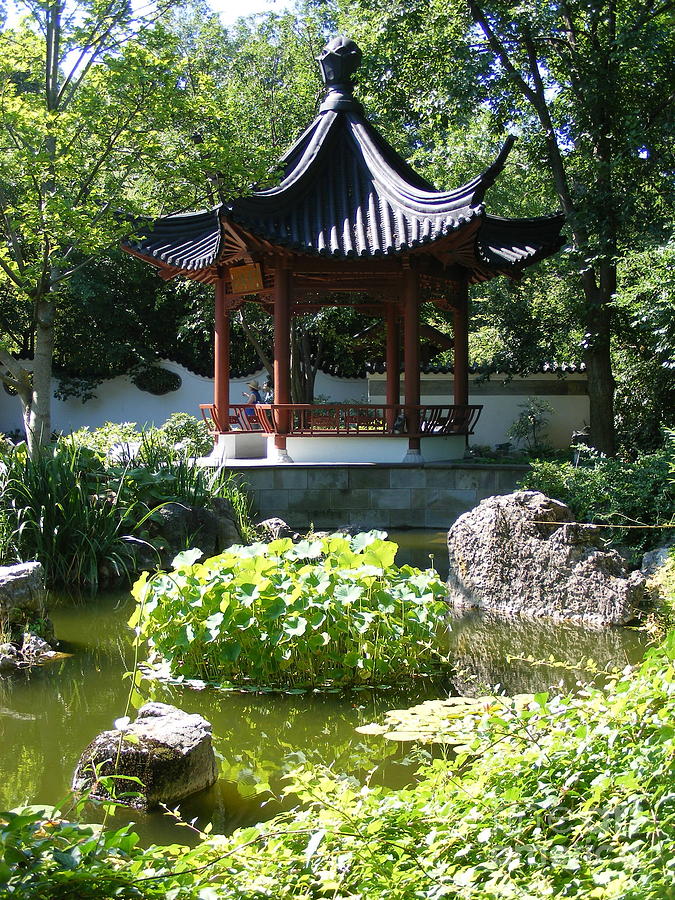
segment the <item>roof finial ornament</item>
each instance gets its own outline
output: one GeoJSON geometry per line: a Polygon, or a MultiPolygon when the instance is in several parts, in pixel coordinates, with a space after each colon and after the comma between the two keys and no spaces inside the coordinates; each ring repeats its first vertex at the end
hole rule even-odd
{"type": "Polygon", "coordinates": [[[343,36],[337,36],[326,45],[317,59],[321,66],[323,78],[327,88],[327,95],[320,109],[321,113],[328,110],[360,110],[361,106],[354,98],[352,94],[355,83],[354,75],[362,60],[362,52],[354,41],[343,36]]]}

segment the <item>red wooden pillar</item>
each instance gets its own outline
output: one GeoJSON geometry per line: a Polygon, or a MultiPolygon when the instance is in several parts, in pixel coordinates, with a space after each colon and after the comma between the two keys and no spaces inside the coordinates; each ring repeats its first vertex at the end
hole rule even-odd
{"type": "MultiPolygon", "coordinates": [[[[398,311],[396,302],[389,302],[386,308],[386,405],[391,406],[397,406],[400,402],[399,342],[398,311]]],[[[388,409],[387,414],[387,427],[390,432],[393,428],[397,413],[395,409],[388,409]]]]}
{"type": "Polygon", "coordinates": [[[454,405],[467,405],[469,401],[469,357],[468,334],[468,288],[465,282],[453,301],[454,305],[453,314],[454,348],[454,405]]]}
{"type": "Polygon", "coordinates": [[[230,381],[230,316],[225,304],[225,278],[219,272],[215,287],[215,331],[214,354],[214,391],[215,421],[219,433],[229,431],[230,381]]]}
{"type": "MultiPolygon", "coordinates": [[[[288,268],[279,261],[275,267],[274,312],[274,404],[287,404],[291,402],[290,380],[290,323],[290,276],[288,268]]],[[[276,427],[275,446],[281,458],[287,458],[286,449],[286,436],[289,430],[290,418],[288,412],[280,412],[275,415],[276,427]]]]}
{"type": "Polygon", "coordinates": [[[407,268],[403,273],[404,331],[404,383],[406,415],[409,438],[409,446],[408,455],[419,456],[420,447],[419,426],[419,411],[416,407],[420,404],[420,364],[419,341],[419,305],[417,272],[407,268]]]}

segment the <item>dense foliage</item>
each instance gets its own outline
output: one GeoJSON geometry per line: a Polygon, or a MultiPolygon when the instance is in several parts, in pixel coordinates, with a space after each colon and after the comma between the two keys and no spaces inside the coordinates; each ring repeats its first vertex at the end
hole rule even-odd
{"type": "Polygon", "coordinates": [[[675,853],[674,770],[675,728],[675,633],[671,633],[661,649],[651,652],[638,668],[613,675],[603,689],[586,688],[571,696],[537,695],[526,704],[503,697],[498,707],[488,703],[482,716],[473,716],[473,736],[461,754],[423,767],[414,788],[398,791],[356,782],[322,769],[296,771],[289,787],[300,795],[304,808],[226,837],[204,835],[200,846],[138,848],[126,828],[93,841],[91,832],[28,812],[1,815],[0,839],[7,856],[0,879],[14,897],[31,900],[77,896],[94,898],[163,896],[175,900],[255,900],[274,898],[359,897],[370,900],[532,898],[569,897],[602,900],[661,900],[672,895],[672,869],[675,853]]]}
{"type": "Polygon", "coordinates": [[[629,547],[637,562],[640,554],[665,542],[671,533],[662,527],[671,524],[675,529],[675,489],[670,475],[675,465],[675,444],[671,441],[668,447],[654,453],[638,455],[635,459],[611,459],[587,452],[580,457],[579,463],[541,460],[534,460],[529,471],[520,483],[522,487],[539,491],[568,505],[578,521],[616,526],[606,530],[607,543],[629,547]],[[633,526],[655,526],[644,528],[633,526]]]}
{"type": "MultiPolygon", "coordinates": [[[[520,4],[496,0],[469,0],[449,4],[440,0],[416,0],[379,6],[368,0],[339,0],[317,4],[332,28],[355,36],[367,57],[360,78],[361,98],[398,148],[435,181],[450,189],[475,174],[476,163],[508,130],[518,135],[518,148],[486,199],[490,211],[506,215],[534,215],[555,208],[556,199],[566,216],[567,251],[528,274],[519,287],[503,279],[475,287],[479,327],[493,330],[477,343],[485,361],[492,343],[494,363],[516,358],[525,369],[541,362],[541,351],[575,363],[582,353],[588,372],[591,435],[595,447],[611,455],[614,450],[613,417],[614,374],[637,357],[665,366],[663,351],[672,359],[672,330],[663,328],[651,335],[639,323],[637,296],[645,291],[662,295],[654,319],[672,300],[672,275],[659,280],[634,259],[665,257],[672,230],[674,116],[663,105],[672,92],[670,65],[674,50],[671,8],[655,0],[593,0],[587,3],[546,0],[520,4]]],[[[646,368],[640,376],[640,388],[652,396],[656,388],[646,368]]],[[[654,402],[648,408],[657,424],[662,414],[654,402]]],[[[651,422],[646,439],[653,441],[651,422]]],[[[636,420],[628,426],[637,435],[636,420]]]]}
{"type": "Polygon", "coordinates": [[[20,5],[20,15],[0,32],[0,122],[5,136],[0,157],[3,184],[0,194],[0,215],[3,249],[0,258],[0,281],[29,322],[32,365],[26,366],[17,359],[15,335],[11,332],[0,337],[1,377],[16,390],[22,405],[29,449],[50,438],[51,376],[55,323],[60,315],[64,286],[82,264],[102,253],[130,227],[115,211],[122,207],[132,215],[143,209],[144,180],[161,167],[160,159],[172,164],[180,152],[173,139],[173,124],[188,121],[191,107],[180,84],[180,52],[166,27],[166,4],[135,10],[123,0],[106,3],[73,0],[55,3],[28,0],[20,5]]]}
{"type": "Polygon", "coordinates": [[[164,503],[177,502],[196,507],[208,507],[212,496],[229,498],[242,535],[251,534],[250,501],[238,482],[225,471],[195,466],[189,456],[204,451],[205,437],[202,422],[179,413],[161,427],[139,432],[133,423],[109,424],[93,431],[85,428],[29,456],[25,444],[0,446],[0,562],[35,559],[43,563],[48,584],[96,587],[102,575],[104,580],[124,578],[136,572],[135,551],[143,546],[146,556],[160,558],[154,551],[158,537],[153,525],[164,503]]]}
{"type": "Polygon", "coordinates": [[[140,428],[133,422],[114,423],[109,422],[92,430],[86,426],[70,434],[68,441],[74,445],[84,447],[104,455],[114,452],[123,457],[130,455],[130,450],[139,452],[141,459],[148,459],[151,454],[163,453],[176,457],[198,457],[208,455],[213,448],[213,437],[203,419],[199,419],[186,413],[173,413],[160,427],[140,428]]]}
{"type": "Polygon", "coordinates": [[[133,588],[139,605],[131,622],[151,647],[153,661],[166,663],[171,675],[260,687],[306,687],[390,684],[413,675],[436,673],[445,659],[435,645],[446,608],[443,599],[447,588],[436,574],[393,565],[397,546],[374,531],[349,538],[339,534],[294,543],[289,539],[233,548],[200,564],[194,561],[200,551],[190,551],[175,561],[176,570],[146,580],[145,575],[133,588]]]}
{"type": "MultiPolygon", "coordinates": [[[[203,0],[174,4],[159,23],[135,16],[123,2],[105,8],[73,0],[60,15],[47,18],[42,4],[27,2],[28,20],[3,31],[5,100],[0,116],[17,138],[0,159],[7,182],[0,228],[8,249],[0,266],[0,315],[4,376],[29,404],[33,375],[12,356],[42,347],[44,364],[54,337],[54,360],[65,379],[62,390],[87,395],[93,382],[128,369],[143,371],[166,354],[208,372],[211,358],[212,302],[203,285],[156,284],[139,263],[107,254],[123,227],[109,214],[116,208],[151,214],[207,206],[277,181],[276,161],[312,118],[322,89],[315,61],[327,33],[350,33],[365,52],[357,90],[370,118],[406,159],[441,188],[453,189],[489,164],[508,130],[520,137],[507,166],[486,198],[491,211],[506,215],[538,215],[563,205],[571,249],[528,271],[520,283],[501,278],[473,288],[471,345],[474,362],[532,372],[544,361],[588,362],[594,430],[611,451],[612,397],[616,382],[616,425],[619,444],[655,448],[663,425],[673,425],[672,222],[673,115],[665,99],[671,95],[672,24],[668,4],[596,1],[588,4],[538,2],[519,6],[497,0],[450,3],[422,0],[379,6],[367,0],[306,0],[284,14],[269,12],[225,28],[203,0]],[[61,67],[47,72],[49,40],[69,46],[61,67]],[[116,51],[95,30],[101,15],[111,15],[116,51]],[[33,181],[28,158],[36,146],[43,147],[44,166],[33,181]],[[46,305],[37,317],[31,303],[16,302],[33,289],[46,305]],[[92,66],[68,69],[79,45],[92,66]],[[102,351],[94,361],[87,348],[94,341],[102,351]],[[48,209],[49,229],[42,228],[42,209],[48,209]],[[46,275],[38,284],[34,276],[44,263],[46,275]]],[[[325,317],[303,316],[295,322],[293,365],[294,398],[306,399],[313,367],[334,357],[350,366],[373,356],[372,347],[350,346],[349,337],[365,327],[343,311],[325,317]]],[[[233,319],[233,362],[243,372],[270,363],[269,321],[248,303],[233,319]]],[[[429,323],[450,332],[448,317],[423,308],[429,323]]]]}

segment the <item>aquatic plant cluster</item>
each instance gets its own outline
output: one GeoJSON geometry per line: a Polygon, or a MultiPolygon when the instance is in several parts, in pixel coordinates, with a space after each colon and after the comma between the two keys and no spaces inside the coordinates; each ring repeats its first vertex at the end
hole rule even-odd
{"type": "MultiPolygon", "coordinates": [[[[586,688],[573,695],[490,699],[481,712],[473,704],[470,734],[462,722],[462,752],[424,766],[414,787],[396,791],[338,776],[325,768],[299,768],[288,785],[301,799],[303,807],[227,837],[203,834],[198,847],[139,847],[130,826],[98,836],[95,828],[68,824],[55,813],[31,809],[0,814],[0,885],[16,900],[47,900],[75,896],[93,898],[166,898],[172,900],[258,900],[262,898],[396,900],[531,898],[570,897],[606,900],[660,900],[672,896],[675,849],[675,632],[671,632],[661,649],[651,651],[640,666],[615,674],[604,688],[586,688]]],[[[450,736],[458,724],[450,717],[450,736]]]]}
{"type": "Polygon", "coordinates": [[[244,490],[227,472],[197,467],[190,460],[190,454],[200,448],[193,433],[199,424],[195,418],[182,416],[170,418],[163,427],[137,432],[133,424],[105,426],[95,431],[84,429],[44,447],[31,459],[25,445],[0,444],[0,564],[35,558],[43,564],[48,584],[96,587],[103,567],[122,576],[133,573],[133,549],[142,543],[151,556],[153,551],[152,521],[164,503],[178,502],[192,506],[208,506],[211,497],[228,497],[245,538],[251,533],[250,502],[244,490]]]}
{"type": "Polygon", "coordinates": [[[394,565],[397,544],[384,540],[381,532],[368,532],[350,538],[340,534],[311,538],[294,544],[290,539],[233,547],[217,556],[197,564],[198,550],[177,557],[175,570],[139,580],[133,590],[139,605],[130,623],[149,644],[154,661],[167,663],[170,675],[265,688],[286,688],[391,684],[411,676],[438,673],[448,660],[438,648],[445,611],[446,586],[433,570],[424,571],[394,565]]]}

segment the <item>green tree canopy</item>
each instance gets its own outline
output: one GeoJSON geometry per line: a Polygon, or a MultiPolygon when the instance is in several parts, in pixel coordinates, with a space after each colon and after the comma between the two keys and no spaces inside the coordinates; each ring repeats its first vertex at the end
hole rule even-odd
{"type": "Polygon", "coordinates": [[[455,181],[470,160],[474,172],[485,159],[475,152],[475,135],[518,133],[521,139],[517,166],[487,198],[503,212],[531,214],[549,206],[554,193],[567,216],[570,245],[566,278],[569,282],[564,315],[576,333],[581,328],[584,357],[588,368],[592,438],[597,447],[611,453],[614,449],[614,378],[611,350],[621,331],[614,307],[620,290],[618,260],[663,243],[672,225],[674,120],[673,111],[674,4],[660,0],[590,0],[538,0],[520,5],[504,0],[468,0],[450,5],[436,0],[415,0],[378,5],[368,0],[339,0],[334,4],[320,4],[330,25],[349,32],[364,47],[369,64],[364,72],[363,95],[404,149],[438,178],[445,163],[455,181]]]}

